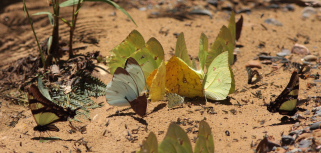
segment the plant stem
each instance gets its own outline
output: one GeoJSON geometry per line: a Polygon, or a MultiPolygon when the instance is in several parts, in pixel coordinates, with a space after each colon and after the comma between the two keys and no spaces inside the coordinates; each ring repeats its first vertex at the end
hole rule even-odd
{"type": "Polygon", "coordinates": [[[45,52],[41,49],[39,41],[37,36],[33,25],[33,21],[29,14],[28,9],[26,5],[26,4],[25,0],[23,0],[24,8],[25,11],[29,20],[30,25],[32,30],[35,37],[38,48],[41,58],[44,68],[45,69],[47,68],[46,61],[45,63],[46,59],[44,53],[45,52]]]}
{"type": "MultiPolygon", "coordinates": [[[[52,33],[52,43],[49,51],[49,55],[51,55],[56,58],[59,58],[61,56],[59,52],[59,19],[58,17],[60,14],[59,0],[53,0],[53,4],[54,20],[54,25],[52,33]]],[[[50,62],[53,60],[51,59],[48,61],[50,62]]]]}
{"type": "Polygon", "coordinates": [[[76,28],[76,23],[80,7],[81,7],[82,2],[83,1],[79,0],[77,6],[76,11],[74,7],[73,6],[72,23],[70,27],[70,32],[69,47],[69,58],[72,58],[73,56],[73,40],[74,32],[76,28]]]}

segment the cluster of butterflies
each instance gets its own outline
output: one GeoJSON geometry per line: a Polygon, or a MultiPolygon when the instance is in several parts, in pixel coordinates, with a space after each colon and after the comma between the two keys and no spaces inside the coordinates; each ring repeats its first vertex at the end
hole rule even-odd
{"type": "MultiPolygon", "coordinates": [[[[112,81],[107,86],[107,92],[106,96],[109,104],[116,106],[131,106],[135,113],[142,117],[146,115],[148,102],[145,91],[146,83],[143,71],[137,61],[133,58],[128,58],[124,68],[118,67],[115,72],[112,81]]],[[[76,114],[77,109],[73,110],[69,108],[64,108],[54,103],[43,95],[36,85],[30,85],[28,97],[29,99],[29,105],[37,125],[34,129],[36,131],[60,131],[53,123],[60,121],[66,121],[70,118],[73,118],[76,114]]],[[[272,102],[267,107],[268,111],[273,113],[278,112],[282,115],[286,115],[293,116],[297,111],[299,85],[299,76],[297,71],[293,71],[290,81],[282,93],[272,102]]],[[[175,105],[183,103],[184,98],[174,93],[168,93],[168,98],[172,99],[168,107],[174,107],[175,105]]]]}

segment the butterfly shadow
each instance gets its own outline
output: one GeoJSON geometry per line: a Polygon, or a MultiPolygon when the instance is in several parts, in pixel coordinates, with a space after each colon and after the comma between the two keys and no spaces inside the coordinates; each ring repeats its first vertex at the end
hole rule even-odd
{"type": "Polygon", "coordinates": [[[64,140],[58,137],[34,137],[30,139],[33,140],[41,140],[46,141],[59,140],[64,140]]]}
{"type": "Polygon", "coordinates": [[[207,99],[207,102],[214,103],[216,103],[226,105],[233,105],[231,102],[231,98],[229,97],[225,98],[227,99],[221,100],[215,100],[207,99]]]}
{"type": "Polygon", "coordinates": [[[142,118],[138,117],[135,117],[136,113],[131,112],[127,113],[122,112],[122,111],[126,111],[132,108],[130,107],[128,108],[127,108],[120,110],[116,111],[115,114],[113,114],[106,117],[109,118],[116,116],[129,116],[133,118],[135,120],[142,124],[147,126],[148,125],[147,121],[142,118]]]}
{"type": "Polygon", "coordinates": [[[289,119],[283,117],[286,117],[286,116],[282,117],[281,119],[281,122],[279,123],[275,123],[268,126],[277,126],[282,125],[295,124],[297,122],[301,122],[297,119],[295,119],[289,118],[289,119]]]}
{"type": "Polygon", "coordinates": [[[148,126],[148,124],[146,120],[140,117],[131,116],[133,119],[144,125],[148,126]]]}
{"type": "Polygon", "coordinates": [[[116,116],[132,116],[136,114],[132,112],[126,113],[122,113],[124,112],[116,111],[118,112],[114,112],[116,113],[108,116],[106,117],[109,118],[116,116]]]}
{"type": "Polygon", "coordinates": [[[164,108],[164,106],[165,108],[167,104],[165,103],[160,103],[162,104],[158,104],[149,114],[155,113],[156,112],[164,108]]]}
{"type": "Polygon", "coordinates": [[[191,104],[196,105],[206,105],[206,99],[203,97],[198,97],[190,98],[186,97],[185,99],[187,100],[184,100],[191,104]]]}

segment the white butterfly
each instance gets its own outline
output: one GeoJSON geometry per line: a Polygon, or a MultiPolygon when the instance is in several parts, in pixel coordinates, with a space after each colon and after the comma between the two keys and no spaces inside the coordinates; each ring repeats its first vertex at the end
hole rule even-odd
{"type": "Polygon", "coordinates": [[[140,95],[143,91],[146,85],[145,77],[143,71],[138,63],[135,59],[130,57],[127,60],[124,68],[118,67],[114,73],[113,79],[112,80],[107,86],[107,91],[106,96],[107,100],[110,105],[119,106],[128,106],[130,105],[137,114],[143,117],[146,113],[147,107],[147,98],[145,94],[141,95],[140,95]]]}

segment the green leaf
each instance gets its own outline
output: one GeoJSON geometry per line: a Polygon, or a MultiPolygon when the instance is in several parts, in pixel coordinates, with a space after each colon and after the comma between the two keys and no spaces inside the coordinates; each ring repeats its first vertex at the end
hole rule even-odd
{"type": "Polygon", "coordinates": [[[146,140],[144,141],[143,142],[142,147],[141,145],[141,150],[137,153],[158,153],[158,143],[156,135],[152,132],[150,132],[146,140]]]}
{"type": "Polygon", "coordinates": [[[208,40],[207,36],[203,33],[202,32],[200,39],[200,49],[198,57],[199,55],[200,66],[201,64],[201,68],[204,72],[205,69],[206,61],[208,53],[208,40]]]}
{"type": "Polygon", "coordinates": [[[166,135],[164,139],[160,145],[158,151],[161,153],[192,153],[192,148],[191,143],[186,133],[181,127],[174,123],[171,123],[169,127],[166,135]]]}
{"type": "Polygon", "coordinates": [[[47,47],[48,45],[48,49],[50,49],[52,44],[52,36],[51,36],[48,38],[47,47]]]}
{"type": "Polygon", "coordinates": [[[188,54],[188,53],[185,41],[184,34],[185,33],[180,33],[177,39],[176,46],[175,55],[181,59],[190,67],[194,69],[196,68],[194,67],[193,66],[193,65],[189,55],[188,54]]]}
{"type": "Polygon", "coordinates": [[[145,43],[145,41],[143,37],[137,30],[133,30],[127,37],[127,38],[112,50],[112,55],[107,59],[107,63],[109,64],[110,71],[112,75],[117,68],[118,67],[124,67],[124,66],[126,59],[136,51],[141,48],[144,47],[145,43]]]}
{"type": "MultiPolygon", "coordinates": [[[[134,20],[126,10],[113,1],[111,0],[81,0],[80,3],[83,3],[83,1],[99,2],[104,2],[109,4],[110,5],[114,6],[116,9],[120,10],[131,19],[132,23],[133,21],[136,26],[137,26],[136,22],[134,20]]],[[[60,4],[60,7],[65,7],[75,5],[79,3],[79,0],[68,0],[60,4]]]]}
{"type": "Polygon", "coordinates": [[[113,1],[111,0],[84,0],[87,1],[99,1],[107,3],[113,6],[117,9],[121,11],[126,15],[128,16],[126,17],[129,17],[132,22],[137,26],[136,22],[134,20],[128,12],[123,8],[113,1]]]}
{"type": "Polygon", "coordinates": [[[49,20],[51,25],[54,25],[54,21],[53,14],[50,12],[39,12],[32,15],[48,15],[49,20]]]}
{"type": "Polygon", "coordinates": [[[207,122],[206,123],[203,119],[200,123],[199,128],[199,132],[195,147],[194,153],[214,153],[215,148],[214,145],[214,141],[212,132],[210,127],[207,122]]]}
{"type": "MultiPolygon", "coordinates": [[[[68,0],[64,2],[63,2],[58,6],[62,7],[66,7],[76,5],[79,3],[79,0],[68,0]]],[[[83,3],[83,0],[81,0],[80,3],[83,3]]]]}

